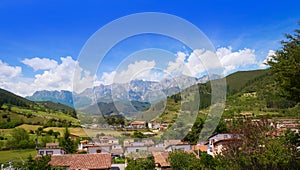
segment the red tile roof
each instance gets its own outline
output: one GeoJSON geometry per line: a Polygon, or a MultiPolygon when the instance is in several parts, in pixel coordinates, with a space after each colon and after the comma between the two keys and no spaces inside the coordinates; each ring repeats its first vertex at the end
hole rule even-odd
{"type": "Polygon", "coordinates": [[[168,156],[168,152],[160,152],[156,153],[153,153],[154,159],[155,160],[155,164],[159,167],[170,167],[170,163],[168,162],[167,161],[168,156]]]}
{"type": "Polygon", "coordinates": [[[111,152],[113,154],[123,154],[124,152],[125,151],[121,148],[117,149],[111,149],[110,153],[111,152]]]}
{"type": "Polygon", "coordinates": [[[65,155],[54,155],[51,157],[51,161],[48,163],[52,166],[67,167],[71,170],[79,169],[83,170],[96,169],[104,169],[111,168],[111,155],[109,154],[67,154],[65,155]]]}
{"type": "Polygon", "coordinates": [[[194,150],[200,150],[202,152],[207,152],[208,146],[206,145],[195,145],[191,148],[194,150]]]}
{"type": "Polygon", "coordinates": [[[145,125],[145,121],[134,121],[129,124],[133,125],[145,125]]]}

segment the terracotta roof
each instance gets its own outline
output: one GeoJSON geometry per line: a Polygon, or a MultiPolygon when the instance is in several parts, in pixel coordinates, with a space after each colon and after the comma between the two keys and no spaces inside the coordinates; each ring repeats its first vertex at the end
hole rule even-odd
{"type": "Polygon", "coordinates": [[[154,152],[163,152],[165,149],[165,147],[158,147],[152,146],[154,147],[150,147],[149,146],[148,151],[153,153],[154,152]]]}
{"type": "Polygon", "coordinates": [[[46,143],[46,148],[59,148],[59,143],[46,143]]]}
{"type": "Polygon", "coordinates": [[[227,144],[231,142],[237,141],[241,141],[241,139],[235,138],[223,138],[225,139],[221,138],[223,139],[218,139],[218,140],[214,142],[214,146],[215,145],[219,143],[223,143],[227,144]]]}
{"type": "Polygon", "coordinates": [[[97,169],[104,169],[111,168],[111,155],[109,154],[67,154],[65,155],[54,155],[51,157],[51,161],[48,163],[52,166],[67,167],[71,170],[82,169],[80,170],[97,169]]]}
{"type": "Polygon", "coordinates": [[[124,152],[122,148],[118,148],[120,149],[111,149],[110,153],[111,152],[113,154],[123,154],[124,152]]]}
{"type": "Polygon", "coordinates": [[[164,143],[166,147],[170,145],[176,145],[181,143],[181,140],[165,140],[164,143]]]}
{"type": "Polygon", "coordinates": [[[157,164],[158,166],[159,167],[170,167],[170,163],[168,162],[167,161],[168,156],[168,152],[159,152],[157,153],[153,153],[154,158],[156,166],[157,164]]]}
{"type": "Polygon", "coordinates": [[[79,142],[83,144],[85,143],[86,144],[90,141],[86,140],[83,140],[79,142]]]}
{"type": "Polygon", "coordinates": [[[132,124],[130,125],[145,125],[145,121],[134,121],[130,123],[132,124]]]}
{"type": "Polygon", "coordinates": [[[193,150],[200,150],[202,152],[207,152],[208,147],[206,146],[208,145],[195,145],[191,148],[193,148],[193,150]]]}

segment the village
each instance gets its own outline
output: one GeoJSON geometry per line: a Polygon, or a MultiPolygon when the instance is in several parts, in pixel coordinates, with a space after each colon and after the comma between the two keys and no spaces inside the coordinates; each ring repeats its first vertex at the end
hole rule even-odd
{"type": "MultiPolygon", "coordinates": [[[[164,140],[160,142],[156,142],[150,138],[134,138],[126,137],[121,140],[113,136],[103,136],[95,137],[90,140],[81,140],[77,148],[77,154],[66,154],[65,150],[59,146],[59,143],[47,143],[45,148],[40,148],[38,151],[38,156],[51,155],[50,165],[56,167],[64,167],[70,169],[124,169],[127,165],[127,158],[131,158],[135,160],[142,157],[147,157],[147,155],[153,155],[155,163],[155,169],[160,170],[167,169],[171,169],[170,163],[168,161],[168,156],[170,152],[177,150],[181,150],[185,152],[193,154],[198,158],[200,153],[206,153],[214,157],[222,153],[234,141],[240,141],[243,134],[217,133],[212,135],[205,141],[199,142],[193,146],[187,142],[184,142],[180,140],[164,140]],[[125,163],[116,163],[118,159],[125,159],[125,163]]],[[[281,135],[288,129],[298,133],[300,125],[297,119],[282,119],[277,121],[267,120],[268,126],[276,128],[274,132],[267,134],[277,137],[281,135]]],[[[130,126],[135,130],[145,129],[146,125],[144,121],[133,121],[130,126]]],[[[262,120],[256,119],[251,120],[254,124],[259,122],[262,120]]],[[[160,127],[150,125],[152,130],[160,127]]]]}

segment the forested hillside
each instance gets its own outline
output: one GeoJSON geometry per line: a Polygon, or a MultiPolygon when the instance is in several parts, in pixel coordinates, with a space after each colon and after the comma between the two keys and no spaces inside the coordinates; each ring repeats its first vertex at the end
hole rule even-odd
{"type": "Polygon", "coordinates": [[[75,110],[67,106],[61,104],[48,101],[37,102],[33,102],[2,89],[0,89],[0,128],[2,129],[15,127],[24,123],[29,124],[33,124],[47,126],[63,126],[67,125],[72,126],[79,126],[75,110]]]}

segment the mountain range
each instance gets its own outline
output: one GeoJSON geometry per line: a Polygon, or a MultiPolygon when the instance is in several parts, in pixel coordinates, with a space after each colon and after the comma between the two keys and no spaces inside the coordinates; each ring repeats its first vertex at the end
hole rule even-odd
{"type": "Polygon", "coordinates": [[[57,91],[49,91],[47,90],[37,91],[31,96],[27,96],[26,98],[33,101],[51,101],[56,103],[60,103],[71,107],[82,108],[86,107],[93,104],[100,102],[107,103],[114,101],[125,101],[125,103],[128,101],[137,101],[151,103],[155,103],[160,101],[170,96],[178,93],[182,90],[193,85],[200,83],[204,83],[210,80],[218,79],[222,76],[213,74],[211,75],[206,75],[200,78],[196,78],[187,76],[183,76],[176,77],[172,79],[168,78],[164,79],[159,82],[155,81],[133,80],[128,83],[120,84],[114,83],[110,85],[99,85],[92,88],[86,88],[82,93],[77,93],[65,90],[57,91]]]}

